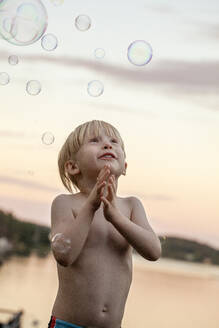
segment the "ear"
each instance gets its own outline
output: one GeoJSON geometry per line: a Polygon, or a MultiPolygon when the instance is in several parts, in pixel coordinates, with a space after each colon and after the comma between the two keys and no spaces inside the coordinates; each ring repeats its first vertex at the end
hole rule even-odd
{"type": "Polygon", "coordinates": [[[68,160],[65,164],[65,168],[66,170],[69,174],[74,176],[75,175],[81,172],[80,171],[80,170],[77,164],[72,160],[68,160]]]}

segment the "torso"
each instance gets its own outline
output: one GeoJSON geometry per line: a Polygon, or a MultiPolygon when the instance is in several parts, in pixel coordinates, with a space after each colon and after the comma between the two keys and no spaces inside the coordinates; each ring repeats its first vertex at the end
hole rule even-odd
{"type": "MultiPolygon", "coordinates": [[[[95,213],[86,242],[79,256],[72,266],[68,267],[63,267],[58,264],[59,289],[53,309],[52,314],[60,319],[74,324],[102,328],[120,328],[124,312],[126,302],[132,279],[132,248],[126,240],[116,229],[111,223],[106,220],[103,214],[102,203],[101,206],[95,213]]],[[[130,198],[123,198],[117,197],[117,205],[119,210],[127,219],[131,219],[131,211],[130,198]]],[[[79,194],[67,195],[70,203],[74,202],[74,210],[76,215],[84,203],[79,194]]]]}

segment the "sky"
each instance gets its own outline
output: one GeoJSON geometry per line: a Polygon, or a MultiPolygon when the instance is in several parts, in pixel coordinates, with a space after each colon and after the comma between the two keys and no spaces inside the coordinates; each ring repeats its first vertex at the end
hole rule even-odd
{"type": "Polygon", "coordinates": [[[6,85],[0,85],[1,112],[0,129],[0,147],[1,151],[0,172],[0,209],[13,212],[20,219],[49,226],[51,203],[56,196],[68,192],[62,184],[58,172],[57,159],[59,150],[69,134],[80,124],[96,119],[108,122],[116,127],[124,140],[128,166],[126,176],[119,177],[118,196],[122,197],[135,196],[141,200],[149,222],[157,234],[164,236],[172,235],[195,240],[219,248],[219,210],[218,206],[219,184],[219,106],[219,42],[219,4],[217,0],[182,1],[152,1],[146,0],[105,2],[96,0],[72,1],[66,0],[56,7],[51,0],[43,0],[48,17],[48,25],[44,34],[52,33],[57,37],[58,43],[57,48],[52,51],[47,51],[42,48],[40,39],[33,44],[22,46],[15,45],[0,38],[0,72],[8,72],[11,81],[6,85]],[[153,50],[152,60],[144,66],[135,66],[127,59],[127,48],[135,40],[144,40],[150,44],[153,50]],[[100,80],[104,86],[104,93],[98,97],[89,96],[86,85],[93,80],[100,80]],[[75,26],[75,20],[78,15],[88,15],[91,20],[91,27],[86,31],[79,31],[75,26]],[[43,88],[37,96],[29,95],[26,91],[26,83],[30,80],[38,80],[43,88]],[[43,143],[41,137],[48,130],[54,135],[54,142],[48,146],[43,143]],[[97,47],[105,50],[105,57],[101,59],[95,58],[94,51],[97,47]],[[7,58],[11,55],[17,55],[20,62],[16,65],[10,65],[7,58]]]}

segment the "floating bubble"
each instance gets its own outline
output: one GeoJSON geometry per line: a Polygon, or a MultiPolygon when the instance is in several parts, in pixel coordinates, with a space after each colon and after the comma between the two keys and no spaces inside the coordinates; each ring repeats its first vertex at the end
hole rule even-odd
{"type": "Polygon", "coordinates": [[[50,0],[52,4],[55,4],[53,5],[58,6],[64,3],[64,0],[50,0]]]}
{"type": "Polygon", "coordinates": [[[48,51],[52,51],[52,50],[56,49],[58,42],[58,41],[55,35],[51,34],[47,34],[43,36],[41,40],[41,44],[42,48],[48,51]]]}
{"type": "Polygon", "coordinates": [[[50,237],[53,249],[60,253],[64,254],[68,252],[71,248],[71,240],[65,237],[63,233],[58,233],[51,237],[50,237]]]}
{"type": "Polygon", "coordinates": [[[9,83],[10,79],[9,75],[7,74],[9,73],[4,72],[0,72],[0,85],[5,85],[9,83]]]}
{"type": "Polygon", "coordinates": [[[91,24],[91,20],[89,16],[85,15],[79,15],[75,20],[75,25],[78,30],[82,31],[86,31],[90,28],[91,24]]]}
{"type": "Polygon", "coordinates": [[[87,88],[88,93],[90,96],[97,97],[101,95],[102,95],[103,91],[104,91],[104,87],[102,83],[103,82],[101,82],[97,80],[92,80],[94,81],[89,82],[87,88]]]}
{"type": "Polygon", "coordinates": [[[17,65],[19,60],[18,61],[18,57],[16,55],[12,55],[8,57],[8,61],[10,65],[17,65]]]}
{"type": "Polygon", "coordinates": [[[47,131],[48,132],[43,133],[42,138],[41,138],[43,143],[47,145],[49,145],[53,143],[55,139],[53,134],[52,133],[47,131]]]}
{"type": "Polygon", "coordinates": [[[23,0],[0,0],[0,33],[1,37],[10,43],[22,46],[31,44],[35,42],[42,37],[47,27],[47,21],[48,19],[46,9],[41,1],[42,0],[27,0],[26,2],[23,0]]]}
{"type": "Polygon", "coordinates": [[[143,40],[136,40],[129,45],[127,53],[128,59],[131,63],[138,66],[142,66],[145,65],[150,62],[150,61],[152,57],[152,49],[150,45],[150,44],[143,40]]]}
{"type": "Polygon", "coordinates": [[[105,57],[105,50],[101,48],[97,48],[96,50],[95,48],[94,54],[97,59],[101,59],[105,57]]]}
{"type": "Polygon", "coordinates": [[[26,86],[26,90],[28,94],[33,95],[38,95],[40,93],[41,89],[41,85],[39,81],[35,80],[31,80],[27,82],[26,86]]]}

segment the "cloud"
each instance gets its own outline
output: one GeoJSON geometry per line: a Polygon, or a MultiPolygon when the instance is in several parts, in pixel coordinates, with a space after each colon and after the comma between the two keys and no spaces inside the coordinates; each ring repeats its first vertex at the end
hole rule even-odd
{"type": "Polygon", "coordinates": [[[61,191],[57,188],[50,187],[36,182],[30,181],[24,179],[20,179],[13,177],[8,176],[4,176],[0,175],[0,183],[10,184],[12,185],[16,185],[20,187],[27,188],[35,189],[43,191],[54,192],[58,192],[61,191]]]}
{"type": "MultiPolygon", "coordinates": [[[[100,63],[92,59],[90,61],[89,59],[66,56],[32,55],[22,55],[26,62],[33,62],[35,66],[38,63],[46,63],[49,65],[54,65],[65,66],[69,68],[75,68],[91,70],[97,73],[112,79],[117,83],[125,87],[129,84],[134,84],[149,88],[156,88],[160,92],[170,94],[174,96],[182,96],[191,98],[197,95],[214,97],[218,100],[219,74],[219,60],[205,60],[195,61],[173,60],[160,60],[156,58],[147,65],[140,68],[130,64],[129,67],[116,65],[105,62],[100,63]]],[[[9,55],[5,52],[1,52],[0,59],[9,55]]]]}

